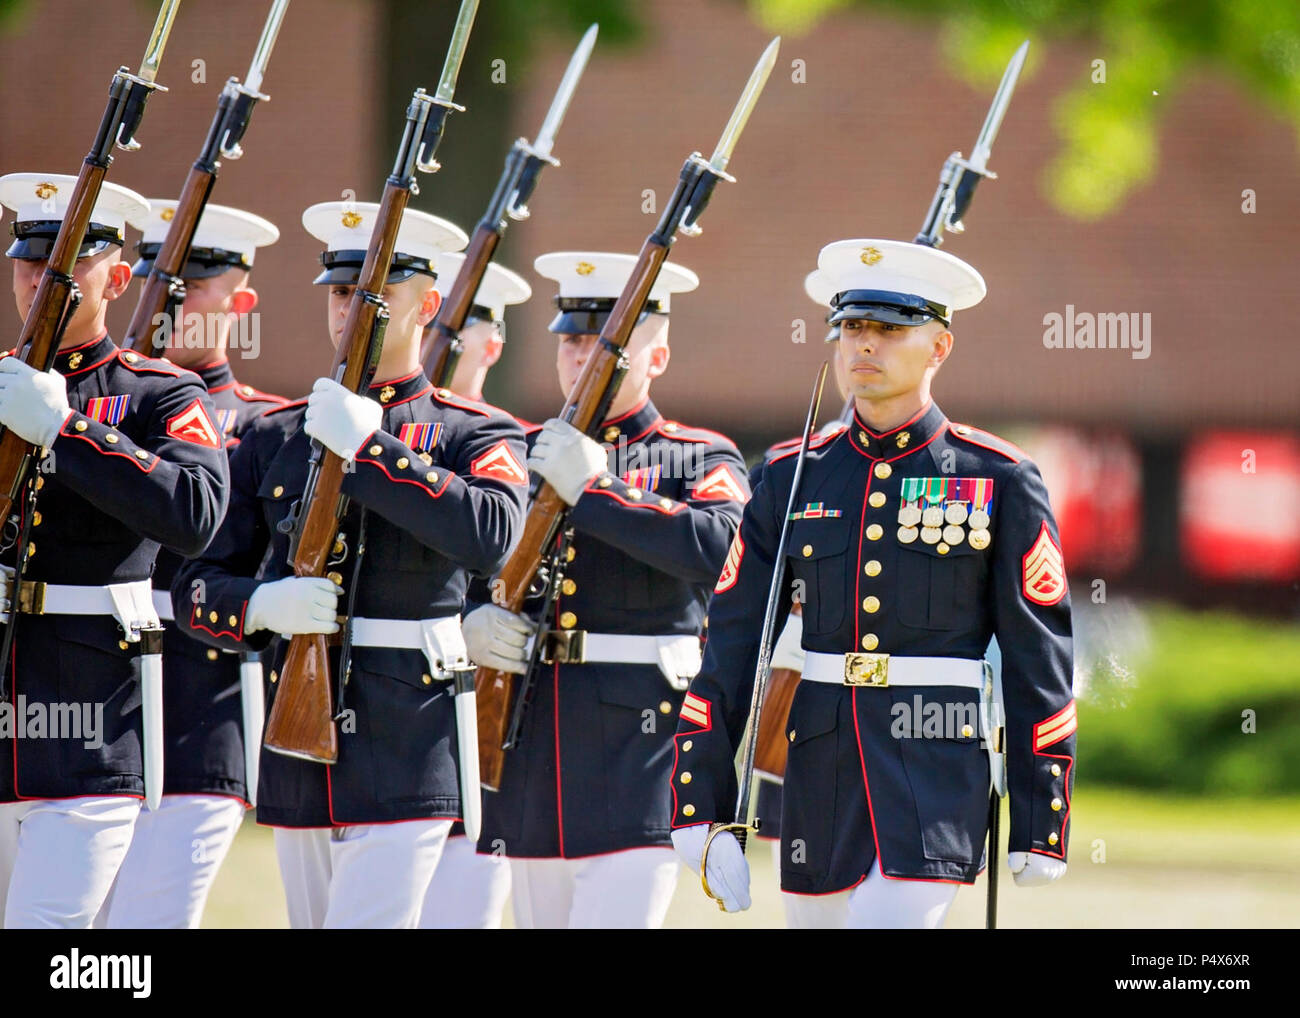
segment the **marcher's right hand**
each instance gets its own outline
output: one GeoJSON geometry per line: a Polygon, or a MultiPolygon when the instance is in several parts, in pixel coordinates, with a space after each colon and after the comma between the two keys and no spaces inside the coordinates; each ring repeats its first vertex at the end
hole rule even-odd
{"type": "MultiPolygon", "coordinates": [[[[724,910],[728,913],[742,911],[750,907],[751,899],[749,891],[750,875],[748,864],[740,845],[732,833],[725,831],[718,834],[709,845],[707,876],[709,888],[721,901],[724,910]]],[[[710,824],[704,823],[672,830],[671,834],[674,847],[680,858],[698,875],[710,824]]]]}
{"type": "Polygon", "coordinates": [[[537,627],[531,620],[493,604],[486,604],[467,614],[462,621],[462,629],[469,657],[476,665],[494,670],[522,674],[527,670],[528,656],[526,649],[528,639],[537,627]]]}
{"type": "Polygon", "coordinates": [[[343,589],[327,578],[297,576],[260,584],[249,599],[244,631],[267,630],[289,636],[300,634],[330,634],[338,632],[338,598],[343,589]]]}

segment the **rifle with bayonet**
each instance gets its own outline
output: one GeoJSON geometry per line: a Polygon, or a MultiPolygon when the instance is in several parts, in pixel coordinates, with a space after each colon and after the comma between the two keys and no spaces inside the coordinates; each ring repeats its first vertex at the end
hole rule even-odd
{"type": "MultiPolygon", "coordinates": [[[[118,68],[110,85],[109,100],[90,151],[85,158],[32,305],[25,319],[15,353],[36,370],[48,371],[53,364],[62,334],[80,303],[80,293],[73,278],[76,261],[116,147],[132,152],[141,146],[135,138],[148,99],[153,92],[167,90],[156,83],[157,72],[180,0],[164,0],[138,73],[133,75],[126,66],[118,68]]],[[[7,521],[41,451],[7,429],[0,436],[0,521],[7,521]]]]}
{"type": "Polygon", "coordinates": [[[987,168],[991,151],[1023,65],[1029,44],[1027,40],[1017,50],[1007,66],[969,159],[963,158],[961,151],[952,152],[942,167],[939,183],[922,227],[913,242],[936,248],[942,243],[943,232],[964,233],[964,219],[978,184],[983,178],[996,179],[997,175],[987,168]]]}
{"type": "Polygon", "coordinates": [[[256,102],[270,99],[259,91],[289,0],[274,0],[243,85],[232,75],[220,93],[216,112],[199,155],[188,174],[165,237],[143,286],[122,344],[124,348],[140,350],[151,356],[159,355],[165,344],[165,333],[176,329],[175,312],[184,301],[185,289],[180,275],[191,251],[193,238],[214,186],[223,158],[234,160],[243,156],[241,142],[256,102]]]}
{"type": "MultiPolygon", "coordinates": [[[[558,416],[587,435],[593,435],[603,421],[627,367],[626,346],[679,230],[690,237],[703,232],[698,222],[719,180],[735,181],[725,170],[737,141],[776,61],[779,37],[767,46],[755,67],[710,160],[692,152],[681,169],[677,185],[654,231],[646,238],[625,287],[603,327],[598,342],[558,416]]],[[[511,612],[523,612],[528,597],[555,582],[554,575],[540,576],[545,558],[564,529],[569,507],[549,484],[542,483],[534,490],[521,541],[494,584],[494,601],[511,612]]],[[[528,702],[528,684],[535,680],[543,639],[539,630],[523,690],[516,691],[515,674],[481,667],[476,675],[481,773],[484,788],[499,790],[507,749],[517,740],[523,708],[528,702]]]]}
{"type": "Polygon", "coordinates": [[[525,137],[517,139],[508,153],[503,172],[484,214],[477,224],[465,254],[465,260],[433,323],[427,329],[420,355],[426,374],[436,387],[450,387],[463,350],[463,343],[459,336],[471,311],[475,297],[510,220],[522,221],[530,215],[527,204],[536,186],[543,164],[561,165],[551,154],[555,138],[595,43],[598,26],[593,24],[586,32],[573,54],[535,141],[531,145],[525,137]]]}
{"type": "MultiPolygon", "coordinates": [[[[378,365],[388,313],[383,294],[394,253],[399,229],[411,195],[419,192],[415,172],[433,173],[440,167],[434,158],[450,111],[465,109],[453,103],[455,85],[478,4],[476,0],[463,0],[436,95],[417,88],[407,109],[405,128],[392,173],[388,176],[361,272],[351,300],[330,376],[353,392],[364,393],[378,365]]],[[[333,709],[326,637],[322,634],[293,635],[281,671],[275,699],[266,721],[264,744],[274,752],[322,763],[334,763],[338,756],[338,740],[333,709]]],[[[342,458],[313,441],[307,484],[300,502],[286,522],[290,536],[289,560],[296,577],[322,577],[347,506],[341,492],[345,464],[342,458]]]]}

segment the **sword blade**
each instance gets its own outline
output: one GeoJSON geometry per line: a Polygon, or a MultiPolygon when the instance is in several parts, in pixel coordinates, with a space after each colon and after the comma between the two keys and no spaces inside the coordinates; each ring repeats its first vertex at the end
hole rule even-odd
{"type": "Polygon", "coordinates": [[[725,171],[738,140],[760,96],[774,66],[781,41],[779,35],[771,41],[757,62],[718,142],[710,161],[711,169],[720,174],[725,171]]]}
{"type": "Polygon", "coordinates": [[[453,97],[469,36],[478,7],[478,0],[462,0],[435,96],[437,100],[443,103],[450,103],[453,97]]]}
{"type": "Polygon", "coordinates": [[[258,92],[290,0],[274,0],[272,7],[265,24],[247,74],[244,81],[245,88],[254,93],[258,92]]]}
{"type": "Polygon", "coordinates": [[[541,157],[550,156],[558,130],[561,125],[593,49],[598,32],[598,24],[591,24],[572,55],[549,109],[536,137],[533,147],[541,157]]]}
{"type": "Polygon", "coordinates": [[[803,470],[819,410],[829,363],[824,362],[818,374],[810,402],[782,525],[759,645],[759,651],[749,713],[744,735],[740,781],[734,823],[748,824],[759,723],[771,670],[771,657],[777,612],[784,575],[784,557],[789,541],[791,517],[798,499],[803,470]]]}
{"type": "Polygon", "coordinates": [[[1029,43],[1027,39],[1021,45],[1009,61],[973,149],[970,162],[980,172],[986,169],[992,146],[995,141],[1025,61],[1029,43]]]}
{"type": "Polygon", "coordinates": [[[155,81],[164,50],[181,0],[164,0],[158,15],[138,73],[139,77],[150,83],[155,81]]]}

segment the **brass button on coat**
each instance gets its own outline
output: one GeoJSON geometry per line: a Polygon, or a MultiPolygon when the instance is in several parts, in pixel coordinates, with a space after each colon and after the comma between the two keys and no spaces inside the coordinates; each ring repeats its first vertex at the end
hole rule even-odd
{"type": "Polygon", "coordinates": [[[802,553],[803,557],[810,557],[813,553],[813,547],[810,545],[804,545],[802,549],[802,553]]]}
{"type": "Polygon", "coordinates": [[[374,444],[367,449],[370,456],[377,456],[381,454],[383,450],[379,444],[374,444]]]}
{"type": "Polygon", "coordinates": [[[870,505],[875,508],[879,508],[885,504],[887,497],[884,492],[877,491],[870,494],[868,501],[870,505]]]}
{"type": "Polygon", "coordinates": [[[670,702],[665,700],[660,702],[659,707],[660,712],[664,714],[668,714],[672,711],[672,706],[670,702]]]}
{"type": "Polygon", "coordinates": [[[219,652],[215,649],[209,648],[206,653],[207,660],[212,661],[216,661],[219,656],[219,652]]]}
{"type": "Polygon", "coordinates": [[[866,531],[866,536],[868,540],[875,541],[879,540],[883,535],[883,527],[878,524],[871,524],[866,531]]]}
{"type": "Polygon", "coordinates": [[[864,650],[871,651],[875,649],[879,644],[879,640],[876,634],[872,633],[864,635],[861,642],[864,650]]]}
{"type": "Polygon", "coordinates": [[[892,468],[888,462],[878,462],[875,466],[873,471],[876,477],[883,480],[889,478],[892,474],[892,468]]]}
{"type": "Polygon", "coordinates": [[[560,624],[563,629],[572,629],[577,623],[577,617],[572,611],[566,611],[560,615],[560,624]]]}
{"type": "Polygon", "coordinates": [[[564,595],[569,596],[573,595],[577,589],[576,582],[570,578],[565,578],[561,585],[561,590],[564,595]]]}
{"type": "Polygon", "coordinates": [[[875,596],[869,596],[862,601],[863,610],[868,613],[875,613],[879,611],[881,601],[875,596]]]}
{"type": "Polygon", "coordinates": [[[873,577],[879,575],[882,569],[881,563],[877,560],[868,560],[864,567],[864,570],[867,576],[873,577]]]}

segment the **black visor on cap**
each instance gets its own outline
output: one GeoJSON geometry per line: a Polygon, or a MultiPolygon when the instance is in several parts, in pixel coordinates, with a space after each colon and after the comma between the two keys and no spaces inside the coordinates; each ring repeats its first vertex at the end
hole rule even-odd
{"type": "MultiPolygon", "coordinates": [[[[574,298],[556,297],[555,302],[559,312],[549,325],[548,330],[559,335],[575,335],[600,334],[610,314],[617,302],[617,298],[574,298]]],[[[651,313],[662,313],[660,301],[648,300],[637,321],[638,325],[644,322],[651,313]]]]}
{"type": "MultiPolygon", "coordinates": [[[[315,285],[357,285],[367,252],[363,249],[325,251],[319,256],[324,269],[313,281],[315,285]]],[[[386,281],[387,285],[402,282],[417,273],[425,274],[436,280],[437,274],[430,261],[426,259],[395,252],[386,281]]]]}
{"type": "MultiPolygon", "coordinates": [[[[196,279],[214,277],[233,267],[250,269],[253,263],[251,255],[215,248],[192,248],[189,259],[185,262],[179,275],[183,279],[196,279]]],[[[139,257],[132,267],[133,274],[138,277],[146,276],[151,270],[161,245],[160,243],[138,243],[137,248],[139,257]]]]}
{"type": "MultiPolygon", "coordinates": [[[[15,239],[6,252],[7,257],[26,260],[48,259],[62,224],[61,220],[11,222],[10,230],[15,239]]],[[[125,241],[120,230],[92,222],[88,228],[76,257],[81,258],[102,252],[113,244],[122,246],[125,241]]]]}
{"type": "Polygon", "coordinates": [[[948,308],[914,294],[879,290],[850,290],[837,293],[832,302],[834,310],[827,320],[832,326],[848,319],[864,319],[910,327],[918,326],[929,320],[937,320],[948,326],[951,314],[948,308]]]}

